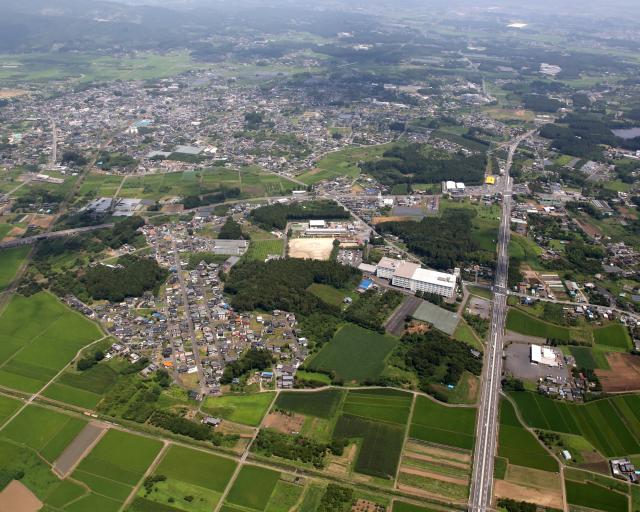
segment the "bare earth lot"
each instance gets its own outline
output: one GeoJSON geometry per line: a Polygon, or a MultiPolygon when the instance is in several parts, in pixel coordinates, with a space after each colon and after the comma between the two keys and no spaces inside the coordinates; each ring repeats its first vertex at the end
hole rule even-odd
{"type": "Polygon", "coordinates": [[[42,508],[43,504],[27,487],[17,480],[13,480],[9,484],[0,494],[0,512],[37,512],[42,508]]]}
{"type": "Polygon", "coordinates": [[[495,495],[500,498],[508,498],[519,501],[524,501],[563,510],[563,500],[562,493],[556,490],[531,488],[502,480],[495,480],[495,495]]]}
{"type": "Polygon", "coordinates": [[[611,353],[606,356],[611,370],[605,370],[597,369],[596,374],[600,379],[605,392],[635,391],[640,390],[640,357],[624,353],[611,353]]]}
{"type": "Polygon", "coordinates": [[[106,431],[106,427],[96,423],[89,423],[76,437],[69,445],[54,463],[54,469],[60,476],[65,477],[71,472],[89,450],[93,447],[106,431]]]}
{"type": "Polygon", "coordinates": [[[286,434],[296,433],[300,432],[305,421],[305,417],[299,414],[286,414],[275,412],[268,415],[265,420],[264,427],[273,429],[286,434]]]}
{"type": "Polygon", "coordinates": [[[295,258],[321,260],[328,260],[331,254],[333,247],[333,238],[295,238],[289,240],[289,256],[295,258]]]}

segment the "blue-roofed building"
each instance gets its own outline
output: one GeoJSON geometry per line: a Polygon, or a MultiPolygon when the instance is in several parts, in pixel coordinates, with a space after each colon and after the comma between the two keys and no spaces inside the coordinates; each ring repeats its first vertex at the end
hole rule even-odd
{"type": "Polygon", "coordinates": [[[371,288],[372,284],[373,286],[373,281],[370,279],[363,279],[360,283],[358,287],[359,292],[360,291],[366,291],[371,288]]]}

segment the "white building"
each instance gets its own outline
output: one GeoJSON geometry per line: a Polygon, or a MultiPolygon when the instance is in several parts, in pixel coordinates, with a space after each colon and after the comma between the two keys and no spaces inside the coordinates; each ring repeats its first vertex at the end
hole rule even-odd
{"type": "Polygon", "coordinates": [[[559,359],[558,355],[551,347],[545,346],[535,345],[531,345],[531,362],[535,364],[540,364],[545,365],[551,367],[559,367],[559,359]]]}
{"type": "Polygon", "coordinates": [[[455,275],[422,268],[417,264],[401,260],[384,257],[380,261],[377,266],[376,275],[382,278],[389,279],[393,285],[410,290],[414,292],[418,291],[437,294],[446,297],[453,297],[455,293],[457,278],[455,275]]]}

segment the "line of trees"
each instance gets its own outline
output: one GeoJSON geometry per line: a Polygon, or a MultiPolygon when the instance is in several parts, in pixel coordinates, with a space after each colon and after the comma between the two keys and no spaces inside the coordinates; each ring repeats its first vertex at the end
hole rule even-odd
{"type": "Polygon", "coordinates": [[[267,230],[278,229],[285,229],[288,221],[295,220],[322,219],[333,220],[350,218],[349,212],[335,202],[330,200],[298,202],[284,204],[276,204],[260,207],[251,211],[250,215],[252,222],[267,230]]]}

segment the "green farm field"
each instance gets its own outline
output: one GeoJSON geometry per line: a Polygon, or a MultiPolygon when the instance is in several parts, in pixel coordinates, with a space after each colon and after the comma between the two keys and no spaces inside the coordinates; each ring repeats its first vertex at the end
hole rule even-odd
{"type": "Polygon", "coordinates": [[[80,407],[92,409],[97,405],[104,395],[116,382],[119,374],[107,363],[103,362],[85,371],[79,371],[71,369],[64,373],[53,383],[46,388],[43,395],[49,398],[80,407]]]}
{"type": "Polygon", "coordinates": [[[84,483],[95,492],[120,504],[125,500],[159,452],[163,443],[159,441],[115,430],[109,430],[85,458],[80,463],[72,475],[73,479],[84,483]]]}
{"type": "Polygon", "coordinates": [[[590,338],[589,333],[561,326],[543,321],[516,308],[510,308],[507,316],[506,329],[522,334],[564,341],[581,340],[586,342],[590,342],[590,338]]]}
{"type": "Polygon", "coordinates": [[[166,480],[156,482],[150,493],[142,486],[132,507],[134,511],[154,510],[170,502],[171,497],[179,503],[178,507],[186,512],[209,512],[216,506],[236,467],[235,461],[204,452],[173,445],[166,452],[154,473],[155,476],[165,476],[166,480]],[[191,495],[191,500],[180,499],[191,495]]]}
{"type": "Polygon", "coordinates": [[[4,290],[11,284],[14,279],[16,274],[31,249],[27,245],[22,247],[18,247],[0,250],[0,291],[4,290]]]}
{"type": "Polygon", "coordinates": [[[9,423],[5,426],[0,435],[14,442],[28,447],[36,451],[49,462],[53,463],[64,450],[85,426],[87,422],[82,419],[41,407],[30,405],[24,409],[9,423]]]}
{"type": "Polygon", "coordinates": [[[389,336],[367,330],[352,324],[347,324],[337,331],[332,340],[323,346],[319,353],[313,358],[308,366],[311,370],[321,369],[335,372],[337,376],[348,382],[359,382],[368,379],[376,379],[381,375],[385,368],[387,358],[397,344],[397,340],[389,336]]]}
{"type": "Polygon", "coordinates": [[[418,440],[470,450],[474,447],[476,409],[471,407],[448,407],[429,398],[417,396],[410,428],[410,437],[418,440]]]}
{"type": "Polygon", "coordinates": [[[0,385],[28,392],[36,392],[72,360],[80,349],[103,336],[97,326],[61,303],[53,296],[44,291],[27,298],[16,294],[0,317],[0,385]]]}
{"type": "Polygon", "coordinates": [[[622,351],[626,352],[631,349],[632,341],[627,328],[619,323],[612,323],[604,327],[593,330],[594,341],[597,346],[616,351],[622,351]]]}
{"type": "Polygon", "coordinates": [[[406,425],[409,417],[413,395],[405,392],[387,389],[374,389],[370,390],[357,390],[349,391],[342,409],[345,414],[356,416],[376,421],[383,421],[400,425],[406,425]]]}
{"type": "Polygon", "coordinates": [[[399,501],[394,501],[392,512],[442,512],[438,509],[435,509],[399,501]]]}
{"type": "Polygon", "coordinates": [[[595,510],[609,512],[628,512],[629,508],[628,500],[627,496],[591,481],[581,482],[565,479],[565,483],[567,500],[569,504],[588,508],[590,510],[595,510]]]}
{"type": "Polygon", "coordinates": [[[265,511],[271,496],[275,489],[280,477],[280,473],[265,468],[248,465],[244,465],[240,471],[236,480],[228,495],[227,500],[229,504],[255,511],[265,511]]]}
{"type": "Polygon", "coordinates": [[[212,415],[221,417],[230,421],[240,423],[254,427],[259,425],[274,399],[275,393],[271,392],[265,392],[263,393],[241,395],[227,395],[216,397],[208,397],[203,404],[203,410],[212,415]]]}
{"type": "Polygon", "coordinates": [[[531,432],[525,429],[518,419],[513,405],[507,399],[502,399],[500,405],[500,423],[498,456],[508,459],[510,464],[557,473],[558,469],[558,463],[544,448],[531,432]]]}
{"type": "Polygon", "coordinates": [[[6,420],[10,418],[19,408],[21,406],[21,402],[19,400],[12,398],[6,396],[0,395],[0,426],[2,426],[6,420]]]}
{"type": "Polygon", "coordinates": [[[350,294],[344,291],[339,290],[331,286],[317,283],[312,283],[306,290],[319,298],[326,303],[340,307],[344,305],[343,301],[345,297],[350,296],[350,294]]]}
{"type": "Polygon", "coordinates": [[[515,401],[520,412],[527,425],[534,428],[582,436],[606,457],[623,456],[640,453],[640,403],[640,395],[624,395],[592,401],[585,404],[571,404],[543,397],[531,392],[514,392],[510,395],[515,401]]]}
{"type": "Polygon", "coordinates": [[[305,415],[328,419],[333,417],[341,404],[344,393],[341,389],[330,389],[313,392],[290,392],[284,391],[280,393],[275,403],[274,407],[278,409],[305,415]]]}

